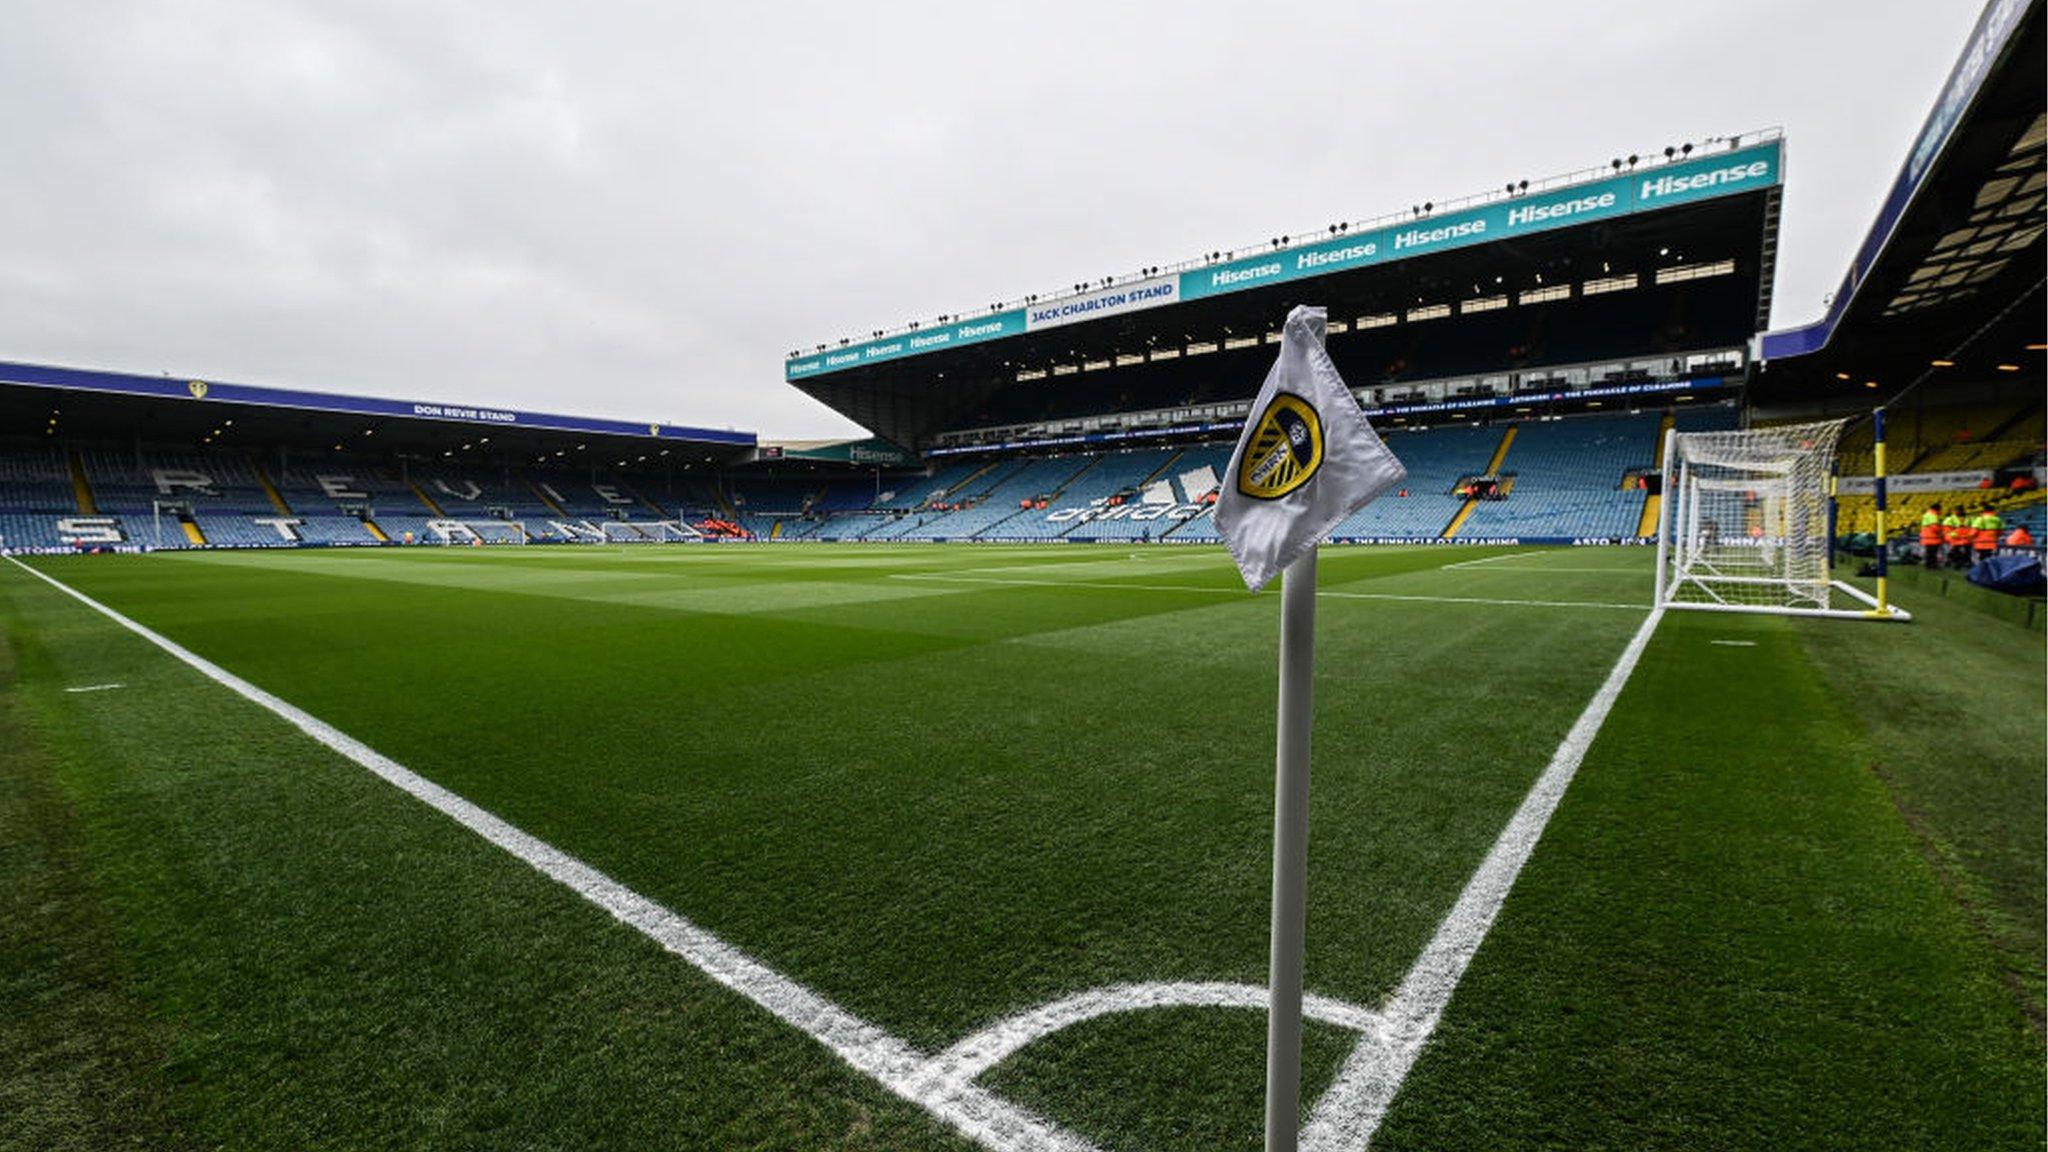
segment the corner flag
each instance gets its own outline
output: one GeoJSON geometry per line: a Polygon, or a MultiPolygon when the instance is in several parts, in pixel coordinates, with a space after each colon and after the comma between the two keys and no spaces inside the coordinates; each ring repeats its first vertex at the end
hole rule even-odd
{"type": "Polygon", "coordinates": [[[1266,1152],[1295,1152],[1298,1146],[1310,735],[1312,730],[1316,545],[1337,523],[1404,478],[1406,470],[1377,437],[1324,349],[1325,310],[1298,305],[1286,319],[1280,353],[1251,408],[1216,507],[1215,522],[1249,588],[1256,592],[1283,570],[1276,763],[1266,1104],[1266,1152]]]}
{"type": "Polygon", "coordinates": [[[1286,319],[1280,353],[1257,397],[1229,466],[1213,517],[1250,590],[1258,591],[1286,566],[1312,548],[1337,523],[1403,479],[1407,473],[1371,427],[1324,349],[1325,309],[1297,305],[1286,319]]]}

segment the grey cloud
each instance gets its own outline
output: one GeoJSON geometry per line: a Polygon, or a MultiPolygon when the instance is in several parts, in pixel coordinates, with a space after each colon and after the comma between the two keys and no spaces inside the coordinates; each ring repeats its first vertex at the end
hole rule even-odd
{"type": "Polygon", "coordinates": [[[840,434],[852,428],[780,382],[786,349],[1225,246],[1603,161],[1667,141],[1783,123],[1792,144],[1778,322],[1807,319],[1840,272],[1976,13],[1974,4],[1351,4],[1257,8],[1231,3],[1029,5],[188,3],[28,4],[0,46],[0,133],[11,159],[0,179],[0,357],[755,429],[774,437],[840,434]]]}

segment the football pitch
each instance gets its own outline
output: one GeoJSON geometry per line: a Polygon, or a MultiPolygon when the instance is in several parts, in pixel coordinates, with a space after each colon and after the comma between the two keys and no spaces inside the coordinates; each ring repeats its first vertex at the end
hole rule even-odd
{"type": "MultiPolygon", "coordinates": [[[[1250,596],[1218,548],[816,545],[196,552],[0,561],[0,1148],[1256,1149],[1261,1139],[1278,595],[1250,596]]],[[[1952,591],[1900,580],[1912,625],[1650,611],[1649,549],[1326,547],[1321,563],[1309,883],[1304,1107],[1313,1148],[2038,1148],[2043,1128],[2044,660],[2041,634],[1952,591]]]]}

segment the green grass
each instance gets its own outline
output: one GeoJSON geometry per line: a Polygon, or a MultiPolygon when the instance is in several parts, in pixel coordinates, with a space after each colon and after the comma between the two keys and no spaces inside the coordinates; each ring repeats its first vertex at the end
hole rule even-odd
{"type": "Polygon", "coordinates": [[[1921,586],[1910,582],[1897,593],[1908,597],[1916,626],[1865,637],[1836,630],[1806,630],[1804,647],[1838,699],[1845,700],[1869,735],[1864,763],[1886,788],[1929,860],[1971,923],[1998,953],[2002,973],[2040,1032],[2044,1015],[2043,957],[2048,955],[2048,876],[2042,864],[2048,857],[2048,773],[2043,766],[2043,685],[2048,682],[2048,652],[2040,642],[2040,617],[2011,616],[2011,599],[1960,583],[1941,595],[1914,594],[1921,586]]]}
{"type": "MultiPolygon", "coordinates": [[[[915,547],[218,553],[39,560],[37,565],[626,883],[927,1052],[1044,1001],[1117,981],[1264,980],[1276,597],[1249,598],[1216,549],[915,547]]],[[[0,690],[0,797],[0,930],[38,946],[0,954],[0,1080],[41,1105],[19,1121],[0,1094],[0,1146],[306,1147],[943,1148],[965,1143],[773,1019],[486,844],[11,566],[0,566],[0,623],[15,654],[15,683],[0,690]]],[[[2042,799],[2039,641],[2000,620],[1972,658],[2014,674],[2012,733],[1971,787],[1899,759],[1883,716],[1909,675],[1859,679],[1860,658],[1916,629],[1696,616],[1667,621],[1380,1135],[1381,1146],[1694,1147],[2006,1146],[2041,1127],[2038,1010],[2042,799]],[[1699,647],[1707,633],[1762,637],[1755,649],[1699,647]]],[[[1446,571],[1503,550],[1344,549],[1324,555],[1325,592],[1615,604],[1574,609],[1328,596],[1321,601],[1308,978],[1311,991],[1375,1007],[1399,981],[1644,614],[1646,554],[1569,550],[1446,571]]],[[[983,1082],[1111,1149],[1258,1147],[1263,1024],[1255,1012],[1178,1010],[1100,1019],[1030,1046],[983,1082]]],[[[1307,1081],[1317,1091],[1350,1048],[1346,1034],[1311,1030],[1307,1081]]],[[[1970,689],[1945,655],[1920,670],[1970,689]]]]}

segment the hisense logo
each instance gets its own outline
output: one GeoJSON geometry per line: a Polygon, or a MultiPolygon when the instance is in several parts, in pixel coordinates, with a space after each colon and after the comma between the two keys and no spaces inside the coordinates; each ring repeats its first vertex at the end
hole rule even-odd
{"type": "Polygon", "coordinates": [[[1768,177],[1772,168],[1768,160],[1760,159],[1748,163],[1715,169],[1686,176],[1667,175],[1645,180],[1639,186],[1638,199],[1646,201],[1690,191],[1709,189],[1726,185],[1746,183],[1768,177]]]}
{"type": "Polygon", "coordinates": [[[1302,252],[1296,256],[1296,270],[1305,270],[1372,257],[1377,254],[1378,246],[1376,242],[1367,242],[1328,250],[1302,252]]]}
{"type": "Polygon", "coordinates": [[[1486,231],[1486,220],[1475,219],[1460,223],[1432,229],[1413,229],[1395,234],[1394,247],[1396,251],[1482,234],[1486,231]]]}
{"type": "Polygon", "coordinates": [[[1511,208],[1508,213],[1507,223],[1509,227],[1519,227],[1613,208],[1617,201],[1616,193],[1610,191],[1559,201],[1511,208]]]}
{"type": "Polygon", "coordinates": [[[1284,267],[1276,261],[1241,269],[1218,269],[1211,272],[1211,285],[1216,288],[1265,278],[1281,274],[1284,267]]]}

